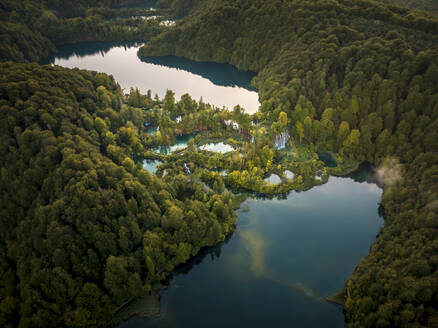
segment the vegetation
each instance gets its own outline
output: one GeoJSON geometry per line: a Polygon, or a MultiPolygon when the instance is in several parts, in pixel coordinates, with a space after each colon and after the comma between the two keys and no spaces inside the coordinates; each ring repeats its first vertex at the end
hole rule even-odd
{"type": "Polygon", "coordinates": [[[0,41],[2,46],[0,50],[0,61],[12,60],[20,62],[39,61],[56,51],[56,46],[63,44],[85,41],[145,41],[167,28],[161,23],[161,18],[145,19],[144,16],[157,15],[157,13],[142,9],[133,9],[117,10],[110,6],[119,3],[110,1],[36,1],[21,1],[1,0],[0,5],[0,41]]]}
{"type": "Polygon", "coordinates": [[[0,281],[0,324],[5,327],[98,327],[109,321],[117,307],[128,300],[150,292],[152,283],[164,279],[173,268],[197,253],[203,247],[213,245],[223,240],[234,228],[233,196],[228,193],[204,192],[203,185],[181,174],[163,181],[135,164],[133,156],[143,150],[135,117],[139,112],[124,104],[120,88],[107,75],[34,64],[2,63],[0,67],[1,162],[0,281]]]}
{"type": "MultiPolygon", "coordinates": [[[[343,303],[351,327],[438,327],[438,232],[438,19],[426,13],[387,5],[370,0],[292,0],[249,0],[159,1],[177,14],[193,13],[174,28],[166,30],[156,22],[132,18],[112,19],[117,1],[0,1],[0,60],[38,61],[62,43],[84,40],[120,40],[145,39],[161,33],[140,51],[141,55],[179,55],[198,60],[227,62],[259,73],[253,82],[262,100],[260,112],[251,117],[236,107],[231,113],[194,101],[186,94],[178,103],[170,91],[162,101],[134,90],[125,98],[113,80],[103,74],[45,66],[7,62],[0,64],[1,201],[0,238],[0,324],[7,327],[101,326],[109,321],[117,307],[133,298],[152,292],[153,284],[165,278],[172,269],[203,248],[221,242],[234,228],[236,199],[225,188],[276,194],[325,182],[329,173],[342,174],[364,160],[378,165],[385,187],[382,199],[386,222],[368,256],[358,266],[335,301],[343,303]],[[200,133],[181,154],[159,155],[151,148],[174,143],[178,134],[200,133]],[[224,140],[236,150],[225,154],[212,154],[195,147],[210,140],[224,140]],[[158,158],[163,161],[156,176],[144,171],[138,160],[142,158],[158,158]],[[337,153],[338,167],[325,168],[315,153],[328,150],[337,153]],[[273,140],[286,132],[292,139],[283,151],[274,149],[273,140]],[[263,178],[275,172],[284,180],[280,185],[266,184],[263,178]],[[160,127],[159,133],[148,134],[144,122],[160,127]],[[282,175],[285,169],[296,173],[292,182],[282,175]]],[[[149,298],[151,313],[154,302],[149,298]]]]}
{"type": "Polygon", "coordinates": [[[351,327],[434,327],[438,325],[438,315],[435,305],[438,301],[437,251],[438,223],[437,203],[438,189],[437,175],[438,171],[438,57],[437,44],[438,20],[431,15],[369,1],[271,1],[204,1],[200,9],[176,28],[160,35],[141,49],[140,55],[177,55],[204,61],[230,62],[240,68],[257,71],[258,75],[254,81],[262,101],[260,119],[275,122],[283,111],[288,119],[287,127],[293,139],[307,144],[309,148],[317,151],[332,150],[352,160],[369,161],[380,167],[384,177],[385,187],[382,203],[385,211],[385,224],[369,254],[360,264],[346,284],[345,305],[346,315],[351,327]]]}
{"type": "Polygon", "coordinates": [[[438,4],[436,1],[432,0],[381,0],[382,2],[395,5],[406,7],[414,9],[419,9],[423,10],[437,14],[438,12],[438,4]]]}

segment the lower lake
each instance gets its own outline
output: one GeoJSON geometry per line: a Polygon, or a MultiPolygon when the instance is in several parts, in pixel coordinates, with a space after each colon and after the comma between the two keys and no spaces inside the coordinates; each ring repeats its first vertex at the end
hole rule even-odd
{"type": "Polygon", "coordinates": [[[241,71],[230,65],[223,64],[192,61],[184,58],[171,56],[161,57],[150,57],[140,59],[137,55],[140,44],[123,45],[105,42],[87,42],[59,47],[57,54],[43,62],[70,68],[80,68],[111,74],[124,90],[125,94],[132,88],[138,88],[143,94],[151,89],[153,95],[158,94],[160,98],[164,97],[168,89],[174,91],[177,100],[185,93],[189,93],[191,97],[198,101],[202,98],[205,103],[209,103],[218,107],[225,107],[231,110],[237,105],[243,107],[247,113],[255,113],[259,108],[258,94],[250,85],[251,79],[256,75],[251,72],[241,71]]]}
{"type": "Polygon", "coordinates": [[[366,170],[349,178],[330,177],[328,183],[300,193],[293,192],[285,199],[249,199],[241,206],[247,210],[238,210],[238,223],[236,232],[223,244],[204,251],[174,273],[169,283],[169,288],[161,293],[161,317],[153,319],[134,317],[120,324],[120,328],[163,327],[187,328],[204,327],[346,327],[341,307],[326,301],[326,297],[340,290],[358,263],[368,252],[384,220],[378,215],[378,205],[382,191],[376,184],[366,182],[373,181],[366,170]]]}

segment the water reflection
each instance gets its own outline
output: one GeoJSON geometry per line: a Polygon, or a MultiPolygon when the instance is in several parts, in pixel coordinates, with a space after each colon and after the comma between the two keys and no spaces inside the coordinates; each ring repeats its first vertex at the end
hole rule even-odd
{"type": "Polygon", "coordinates": [[[113,48],[121,48],[127,50],[132,47],[138,47],[143,43],[129,42],[83,42],[81,43],[69,44],[61,46],[57,48],[57,53],[41,61],[40,64],[55,64],[60,65],[61,60],[67,60],[72,57],[77,57],[81,58],[87,56],[99,55],[103,57],[113,48]]]}
{"type": "Polygon", "coordinates": [[[369,184],[373,184],[377,185],[381,188],[383,188],[382,182],[379,178],[377,172],[374,167],[374,166],[367,162],[366,162],[359,164],[359,168],[347,176],[349,177],[355,181],[360,183],[365,182],[369,184]]]}
{"type": "Polygon", "coordinates": [[[231,65],[208,62],[198,62],[181,57],[171,56],[164,56],[160,57],[141,57],[142,62],[179,69],[199,75],[211,81],[216,85],[234,87],[242,87],[249,90],[256,91],[256,89],[250,85],[252,78],[257,74],[247,71],[240,71],[231,65]]]}
{"type": "Polygon", "coordinates": [[[47,59],[41,64],[53,64],[71,68],[88,69],[113,75],[115,79],[126,92],[131,88],[139,88],[141,92],[145,93],[150,89],[152,93],[164,97],[168,89],[174,91],[177,100],[184,94],[188,93],[196,100],[203,99],[204,102],[220,107],[224,106],[230,109],[239,104],[249,113],[257,112],[259,106],[258,95],[250,86],[250,82],[255,73],[240,71],[230,65],[213,63],[200,63],[177,57],[148,58],[140,60],[137,54],[140,44],[134,43],[123,44],[99,42],[87,42],[59,47],[58,52],[55,56],[47,59]]]}
{"type": "Polygon", "coordinates": [[[169,289],[162,293],[162,317],[150,320],[135,318],[123,323],[121,327],[265,327],[269,326],[280,327],[290,326],[299,327],[346,327],[341,308],[325,301],[326,297],[340,289],[354,268],[367,253],[383,221],[377,214],[377,206],[382,190],[374,184],[359,183],[350,178],[330,177],[329,182],[305,192],[291,192],[285,200],[266,200],[249,199],[245,202],[250,211],[238,211],[238,229],[226,244],[221,245],[220,257],[198,257],[196,264],[190,268],[190,274],[174,274],[169,289]]]}
{"type": "Polygon", "coordinates": [[[325,151],[323,152],[319,152],[318,154],[319,160],[323,161],[326,167],[335,167],[338,165],[335,154],[329,151],[325,151]]]}

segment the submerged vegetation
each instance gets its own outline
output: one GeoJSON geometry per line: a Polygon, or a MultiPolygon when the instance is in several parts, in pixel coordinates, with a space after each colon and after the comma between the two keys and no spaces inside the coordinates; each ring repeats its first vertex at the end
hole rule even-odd
{"type": "MultiPolygon", "coordinates": [[[[329,174],[347,174],[365,160],[376,165],[385,188],[382,200],[386,222],[368,256],[363,259],[339,295],[332,299],[343,304],[350,327],[434,327],[438,325],[438,241],[438,19],[426,13],[387,5],[371,0],[268,1],[254,0],[159,0],[156,5],[166,16],[192,14],[170,29],[156,20],[130,16],[151,15],[150,9],[114,9],[131,1],[4,1],[0,1],[0,61],[15,60],[0,64],[1,165],[0,274],[0,325],[7,327],[99,327],[109,322],[117,308],[132,299],[154,291],[156,283],[162,281],[172,270],[205,247],[217,244],[235,229],[235,209],[241,201],[231,191],[249,191],[266,195],[280,195],[292,190],[304,190],[327,181],[329,174]],[[170,90],[162,100],[135,90],[124,96],[115,81],[105,74],[18,62],[39,61],[64,43],[88,40],[150,40],[140,51],[140,56],[177,55],[203,61],[229,62],[239,68],[259,72],[253,81],[262,102],[258,113],[249,116],[237,105],[231,112],[196,101],[186,94],[178,102],[170,90]],[[168,154],[156,153],[156,147],[173,145],[179,135],[194,135],[185,148],[168,154]],[[223,142],[234,150],[221,153],[203,149],[203,144],[223,142]],[[155,175],[142,168],[142,159],[159,161],[155,175]],[[265,180],[275,174],[282,182],[273,184],[265,180]],[[329,154],[330,165],[325,165],[322,154],[329,154]]],[[[155,314],[154,299],[147,299],[149,311],[155,314]]]]}

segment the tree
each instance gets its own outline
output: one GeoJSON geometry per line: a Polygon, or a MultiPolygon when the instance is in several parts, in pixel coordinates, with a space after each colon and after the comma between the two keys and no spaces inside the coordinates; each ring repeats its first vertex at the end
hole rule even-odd
{"type": "Polygon", "coordinates": [[[172,113],[174,111],[175,107],[175,95],[173,91],[169,90],[167,90],[163,102],[163,109],[172,113]]]}
{"type": "Polygon", "coordinates": [[[301,122],[299,121],[297,121],[296,124],[296,128],[298,135],[300,139],[300,144],[302,140],[305,136],[304,132],[304,128],[301,122]]]}
{"type": "Polygon", "coordinates": [[[350,133],[346,140],[343,143],[344,150],[343,148],[344,153],[348,154],[350,158],[358,158],[361,152],[360,145],[360,134],[359,130],[355,129],[352,129],[350,133]]]}
{"type": "Polygon", "coordinates": [[[338,147],[340,148],[347,137],[349,136],[350,132],[350,128],[348,122],[343,121],[339,126],[337,135],[337,139],[338,147]]]}

